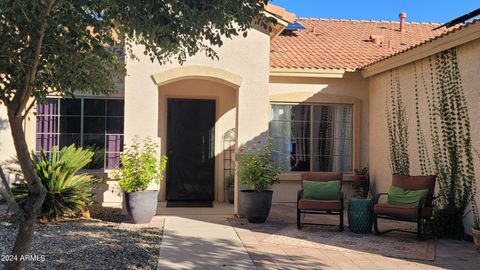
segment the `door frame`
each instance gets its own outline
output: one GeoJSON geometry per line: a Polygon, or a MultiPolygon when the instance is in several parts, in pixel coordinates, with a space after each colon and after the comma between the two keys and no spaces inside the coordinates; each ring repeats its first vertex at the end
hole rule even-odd
{"type": "MultiPolygon", "coordinates": [[[[168,94],[166,95],[159,96],[159,111],[162,115],[159,119],[159,127],[158,134],[161,139],[161,154],[166,156],[167,152],[168,142],[167,136],[168,120],[168,99],[182,99],[205,100],[215,100],[215,123],[214,127],[215,129],[214,140],[215,144],[214,148],[215,152],[219,151],[218,147],[219,145],[218,138],[219,140],[218,125],[220,96],[208,95],[196,96],[198,95],[182,95],[168,94]]],[[[223,185],[219,184],[219,179],[223,181],[221,178],[221,174],[219,171],[221,161],[218,157],[217,153],[215,153],[214,168],[214,202],[222,201],[225,196],[223,189],[223,185]]],[[[166,201],[166,176],[164,181],[160,182],[160,188],[159,201],[166,201]]]]}

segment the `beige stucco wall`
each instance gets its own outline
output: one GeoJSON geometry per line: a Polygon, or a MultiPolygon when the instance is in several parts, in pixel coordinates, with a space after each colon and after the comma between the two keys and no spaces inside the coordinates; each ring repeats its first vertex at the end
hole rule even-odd
{"type": "Polygon", "coordinates": [[[7,109],[3,104],[1,105],[0,106],[0,163],[4,161],[14,155],[15,151],[11,134],[11,131],[9,126],[7,113],[7,109]]]}
{"type": "MultiPolygon", "coordinates": [[[[370,78],[369,88],[370,92],[369,139],[369,157],[370,177],[375,184],[377,192],[387,192],[391,182],[391,171],[389,163],[389,149],[387,125],[385,111],[386,96],[390,90],[390,72],[386,71],[370,78]]],[[[479,91],[480,79],[479,75],[480,65],[480,39],[463,45],[458,48],[458,60],[460,72],[470,117],[472,141],[474,149],[480,150],[480,98],[479,91]]],[[[401,91],[406,108],[408,120],[409,138],[410,174],[415,175],[420,174],[418,158],[418,148],[416,136],[415,100],[414,87],[415,77],[414,64],[407,64],[399,68],[400,76],[401,91]]],[[[428,147],[431,154],[431,144],[428,120],[428,110],[425,91],[420,75],[422,70],[428,81],[430,69],[428,59],[423,59],[416,62],[417,74],[419,74],[419,108],[422,125],[428,147]]],[[[480,175],[480,161],[475,154],[474,164],[477,180],[480,175]]],[[[468,214],[465,220],[465,230],[469,233],[472,221],[472,215],[468,214]]],[[[477,181],[477,191],[480,187],[480,181],[477,181]]],[[[480,200],[479,193],[476,200],[480,200]]],[[[427,88],[431,83],[427,82],[427,88]]]]}
{"type": "MultiPolygon", "coordinates": [[[[224,45],[216,50],[220,60],[213,60],[207,57],[201,52],[187,60],[182,67],[202,66],[219,70],[217,74],[232,74],[241,78],[240,83],[237,87],[236,96],[237,105],[236,118],[238,146],[255,139],[260,136],[266,136],[269,118],[268,89],[269,56],[270,38],[265,30],[252,29],[246,38],[238,37],[231,39],[224,39],[224,45]]],[[[159,124],[162,102],[160,96],[164,87],[157,87],[159,76],[154,76],[171,69],[179,68],[177,82],[182,80],[181,66],[175,62],[162,65],[156,62],[151,62],[149,58],[143,55],[143,47],[134,45],[133,50],[139,60],[127,59],[127,74],[125,82],[125,141],[127,145],[135,135],[143,137],[149,136],[157,139],[159,144],[164,145],[161,135],[163,131],[159,124]]],[[[213,80],[211,73],[203,77],[199,75],[193,79],[213,80]]],[[[230,82],[222,81],[227,85],[232,86],[230,82]]],[[[187,76],[183,79],[192,79],[192,77],[187,76]]],[[[219,79],[216,83],[223,83],[219,79]]],[[[191,92],[194,89],[187,89],[191,92]]]]}
{"type": "MultiPolygon", "coordinates": [[[[10,160],[16,156],[16,153],[12,138],[11,131],[8,120],[7,110],[6,106],[2,104],[0,107],[0,165],[5,165],[4,162],[10,160]]],[[[34,149],[35,145],[35,117],[32,111],[26,118],[24,124],[25,135],[27,143],[30,149],[34,149]]],[[[18,180],[18,176],[10,173],[4,169],[4,172],[11,184],[17,180],[18,180]]]]}
{"type": "MultiPolygon", "coordinates": [[[[269,96],[270,103],[282,102],[303,103],[311,103],[352,104],[354,111],[354,125],[353,168],[358,168],[368,165],[368,138],[369,112],[368,81],[364,79],[357,73],[346,73],[343,78],[322,78],[288,77],[270,77],[269,96]]],[[[280,176],[280,183],[274,187],[274,202],[295,202],[297,193],[300,188],[300,173],[286,173],[280,176]]],[[[344,179],[345,180],[343,190],[348,197],[352,194],[351,181],[351,174],[345,174],[344,179]]]]}

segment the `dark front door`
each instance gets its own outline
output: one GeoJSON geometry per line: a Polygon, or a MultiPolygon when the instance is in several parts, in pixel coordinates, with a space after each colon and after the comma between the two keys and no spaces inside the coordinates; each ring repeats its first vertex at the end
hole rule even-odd
{"type": "Polygon", "coordinates": [[[168,161],[166,186],[167,200],[172,201],[214,201],[214,163],[215,159],[214,148],[215,100],[183,99],[168,99],[167,118],[167,151],[168,161]]]}

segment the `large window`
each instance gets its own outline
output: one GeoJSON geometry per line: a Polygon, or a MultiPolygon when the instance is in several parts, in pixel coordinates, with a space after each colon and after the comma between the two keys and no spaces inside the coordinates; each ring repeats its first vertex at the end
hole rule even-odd
{"type": "Polygon", "coordinates": [[[353,117],[353,109],[352,105],[337,104],[323,104],[303,105],[281,104],[272,104],[272,113],[273,117],[270,126],[270,133],[274,147],[274,159],[276,164],[282,167],[283,171],[287,172],[292,171],[323,171],[327,172],[331,171],[348,172],[352,172],[352,139],[353,117]]]}
{"type": "Polygon", "coordinates": [[[119,163],[119,156],[123,149],[124,100],[110,99],[92,99],[87,98],[65,99],[52,98],[47,100],[47,104],[39,104],[37,108],[36,137],[36,149],[37,153],[42,149],[49,151],[53,146],[58,145],[61,147],[73,144],[91,149],[95,154],[92,163],[88,164],[88,169],[110,169],[119,163]]]}

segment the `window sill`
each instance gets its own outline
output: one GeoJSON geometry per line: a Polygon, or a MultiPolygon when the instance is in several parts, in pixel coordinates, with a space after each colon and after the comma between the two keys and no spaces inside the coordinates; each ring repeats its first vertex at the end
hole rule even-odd
{"type": "Polygon", "coordinates": [[[111,169],[83,169],[79,170],[79,172],[80,173],[90,174],[104,179],[111,180],[110,177],[112,171],[113,173],[113,170],[111,169]]]}
{"type": "MultiPolygon", "coordinates": [[[[281,182],[286,181],[301,181],[301,173],[303,172],[287,172],[279,175],[279,179],[281,182]]],[[[354,180],[352,179],[353,173],[344,173],[343,178],[343,182],[351,182],[354,180]]]]}

